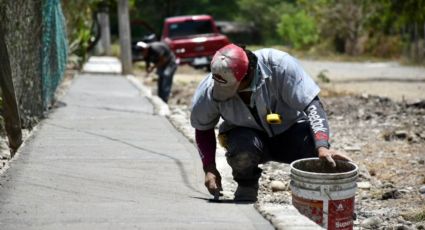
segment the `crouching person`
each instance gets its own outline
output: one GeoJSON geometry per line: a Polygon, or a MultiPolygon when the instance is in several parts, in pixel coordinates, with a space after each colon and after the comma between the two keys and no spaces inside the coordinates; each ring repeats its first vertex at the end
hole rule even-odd
{"type": "Polygon", "coordinates": [[[255,202],[257,198],[261,169],[257,166],[270,160],[285,163],[289,163],[298,159],[312,157],[320,157],[335,165],[334,159],[350,160],[347,156],[329,148],[329,128],[325,112],[318,96],[320,89],[293,57],[286,53],[273,49],[263,49],[253,52],[231,43],[217,51],[211,62],[211,72],[199,85],[192,100],[191,124],[195,129],[196,142],[202,161],[205,174],[205,185],[210,193],[216,196],[222,190],[220,174],[216,167],[215,161],[216,141],[214,128],[221,118],[224,121],[220,124],[218,138],[222,146],[227,150],[226,154],[227,162],[231,166],[233,178],[239,184],[234,195],[234,201],[255,202]]]}

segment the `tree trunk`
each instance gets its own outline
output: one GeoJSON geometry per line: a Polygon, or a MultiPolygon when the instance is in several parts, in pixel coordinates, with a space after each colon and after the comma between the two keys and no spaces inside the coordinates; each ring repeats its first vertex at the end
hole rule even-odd
{"type": "Polygon", "coordinates": [[[128,0],[118,0],[118,15],[119,29],[120,45],[122,69],[122,74],[124,75],[131,74],[132,72],[131,43],[130,32],[129,17],[129,13],[128,0]]]}
{"type": "Polygon", "coordinates": [[[0,26],[0,85],[2,92],[4,111],[3,118],[4,116],[6,132],[9,140],[9,145],[12,150],[12,157],[22,142],[21,122],[15,93],[12,79],[10,63],[8,53],[2,28],[0,26]]]}
{"type": "Polygon", "coordinates": [[[419,37],[418,28],[418,24],[419,23],[415,22],[414,27],[414,59],[415,61],[419,61],[419,37]]]}
{"type": "Polygon", "coordinates": [[[111,42],[110,29],[109,12],[105,11],[106,12],[100,12],[98,15],[101,27],[101,35],[100,42],[101,46],[103,49],[103,54],[108,56],[111,55],[111,42]]]}
{"type": "Polygon", "coordinates": [[[424,23],[423,32],[424,38],[423,36],[423,40],[422,55],[422,61],[425,61],[425,21],[424,23]]]}

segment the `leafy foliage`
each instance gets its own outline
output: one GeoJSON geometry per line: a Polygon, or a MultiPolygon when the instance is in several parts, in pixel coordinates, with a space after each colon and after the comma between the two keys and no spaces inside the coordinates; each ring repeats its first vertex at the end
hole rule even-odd
{"type": "Polygon", "coordinates": [[[318,41],[319,35],[314,19],[307,14],[304,10],[302,10],[292,14],[283,14],[277,29],[278,34],[286,41],[290,43],[293,47],[298,49],[307,47],[309,45],[313,44],[318,41]]]}
{"type": "Polygon", "coordinates": [[[93,32],[94,20],[95,13],[99,8],[100,4],[106,4],[110,6],[114,4],[114,1],[90,0],[63,0],[62,3],[63,12],[66,19],[67,25],[67,29],[69,44],[69,49],[70,59],[76,61],[76,64],[82,64],[86,60],[88,53],[88,49],[90,45],[94,38],[93,32]]]}
{"type": "MultiPolygon", "coordinates": [[[[378,0],[374,1],[362,0],[232,0],[225,1],[214,0],[129,0],[130,10],[130,17],[132,21],[142,21],[152,27],[153,32],[160,36],[164,18],[173,16],[195,14],[210,14],[217,20],[235,21],[247,24],[257,29],[260,34],[259,43],[264,46],[289,45],[297,49],[304,49],[312,47],[325,47],[329,45],[329,49],[352,55],[370,54],[388,57],[393,57],[401,54],[404,48],[419,36],[423,36],[425,20],[425,0],[406,0],[402,1],[388,0],[378,0]]],[[[79,55],[83,55],[92,36],[91,29],[93,21],[92,16],[101,0],[63,0],[64,10],[68,19],[71,50],[79,55]]],[[[104,0],[110,5],[111,25],[111,30],[113,37],[118,34],[116,10],[116,0],[104,0]]],[[[133,36],[138,36],[146,32],[134,25],[132,29],[133,36]]]]}
{"type": "Polygon", "coordinates": [[[281,40],[277,32],[277,26],[280,21],[282,13],[289,12],[293,10],[293,6],[292,6],[295,1],[268,0],[259,1],[254,0],[238,0],[237,2],[240,10],[238,17],[237,15],[238,20],[249,23],[253,23],[254,26],[260,29],[261,37],[263,42],[269,45],[279,43],[281,40]]]}

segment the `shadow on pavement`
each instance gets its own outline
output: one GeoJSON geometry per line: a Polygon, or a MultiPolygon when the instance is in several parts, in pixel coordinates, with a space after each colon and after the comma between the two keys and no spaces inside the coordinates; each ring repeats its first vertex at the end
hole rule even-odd
{"type": "Polygon", "coordinates": [[[243,204],[252,204],[256,202],[248,201],[236,201],[232,199],[221,198],[221,199],[208,198],[202,197],[197,197],[191,196],[191,198],[193,198],[207,201],[209,203],[224,203],[243,204]]]}

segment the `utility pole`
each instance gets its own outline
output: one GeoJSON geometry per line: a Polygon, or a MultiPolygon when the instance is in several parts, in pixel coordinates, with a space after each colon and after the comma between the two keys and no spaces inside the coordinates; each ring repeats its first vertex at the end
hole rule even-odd
{"type": "Polygon", "coordinates": [[[120,48],[120,52],[122,68],[122,74],[124,75],[131,74],[132,72],[131,43],[130,32],[129,13],[128,0],[118,0],[118,16],[119,26],[120,48]]]}
{"type": "Polygon", "coordinates": [[[100,42],[101,49],[103,54],[108,56],[111,55],[111,41],[110,30],[109,11],[109,7],[105,1],[104,1],[100,4],[99,8],[99,12],[97,16],[99,20],[100,24],[101,35],[100,42]]]}
{"type": "Polygon", "coordinates": [[[3,108],[4,112],[3,115],[5,123],[5,127],[9,142],[9,145],[11,149],[11,155],[12,157],[21,144],[22,142],[21,122],[12,79],[11,68],[7,48],[5,40],[5,36],[2,29],[0,24],[0,84],[3,101],[3,108]]]}

